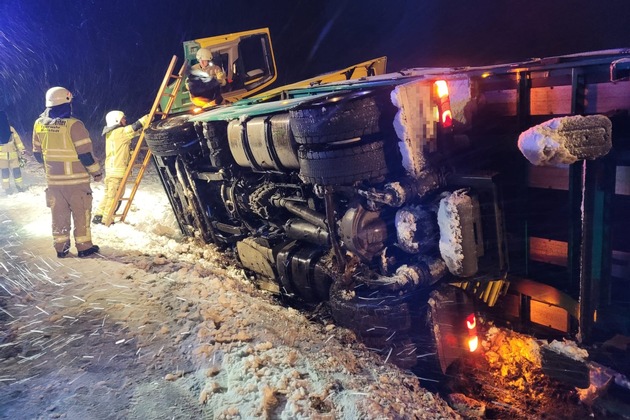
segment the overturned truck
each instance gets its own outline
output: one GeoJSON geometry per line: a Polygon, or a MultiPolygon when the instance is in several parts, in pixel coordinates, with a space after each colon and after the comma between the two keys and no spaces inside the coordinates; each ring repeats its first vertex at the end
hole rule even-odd
{"type": "Polygon", "coordinates": [[[482,67],[458,68],[420,68],[350,80],[282,88],[197,114],[184,112],[153,124],[144,133],[183,233],[235,251],[243,267],[255,274],[261,287],[306,302],[328,301],[336,322],[353,330],[367,345],[403,368],[414,368],[431,353],[437,355],[438,370],[445,371],[453,360],[478,347],[475,314],[481,312],[526,331],[589,342],[625,332],[629,323],[613,309],[629,302],[630,231],[623,215],[629,214],[630,56],[626,50],[610,50],[482,67]]]}

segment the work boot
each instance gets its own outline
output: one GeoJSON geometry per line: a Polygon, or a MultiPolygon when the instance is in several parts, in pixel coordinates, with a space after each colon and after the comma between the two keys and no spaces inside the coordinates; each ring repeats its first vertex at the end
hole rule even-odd
{"type": "Polygon", "coordinates": [[[16,185],[16,190],[17,188],[18,192],[23,192],[27,191],[28,187],[26,186],[16,185]]]}
{"type": "Polygon", "coordinates": [[[95,245],[93,245],[93,246],[87,249],[82,251],[78,251],[78,257],[83,258],[98,252],[99,250],[99,246],[95,245]]]}
{"type": "Polygon", "coordinates": [[[69,251],[67,250],[66,250],[59,252],[58,250],[57,254],[57,258],[64,258],[68,255],[69,251]]]}
{"type": "Polygon", "coordinates": [[[11,188],[7,189],[6,188],[5,192],[7,196],[10,195],[12,195],[14,192],[15,191],[11,188]]]}
{"type": "Polygon", "coordinates": [[[61,251],[57,251],[57,257],[60,258],[64,258],[68,255],[69,251],[69,247],[63,247],[65,248],[61,251]]]}
{"type": "Polygon", "coordinates": [[[95,215],[92,220],[92,223],[95,224],[103,224],[102,220],[103,216],[101,215],[95,215]]]}

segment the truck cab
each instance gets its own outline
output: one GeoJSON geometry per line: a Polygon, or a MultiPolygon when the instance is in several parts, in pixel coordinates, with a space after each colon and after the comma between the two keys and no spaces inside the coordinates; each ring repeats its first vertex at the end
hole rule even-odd
{"type": "MultiPolygon", "coordinates": [[[[214,63],[222,68],[227,77],[227,84],[220,89],[225,102],[232,102],[257,93],[273,84],[277,77],[276,65],[269,31],[266,27],[261,29],[253,30],[230,34],[190,40],[183,43],[185,68],[182,76],[186,77],[190,68],[197,63],[196,55],[199,48],[207,48],[212,52],[214,63]]],[[[184,82],[180,83],[170,113],[175,114],[190,112],[196,108],[204,108],[213,104],[194,104],[184,82]]],[[[161,107],[165,109],[169,98],[166,96],[162,98],[161,107]]],[[[166,92],[171,93],[175,84],[174,82],[166,92]]]]}

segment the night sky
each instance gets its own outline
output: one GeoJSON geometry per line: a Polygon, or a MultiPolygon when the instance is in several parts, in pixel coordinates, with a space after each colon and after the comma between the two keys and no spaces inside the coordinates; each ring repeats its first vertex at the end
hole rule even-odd
{"type": "Polygon", "coordinates": [[[259,1],[243,0],[217,1],[212,0],[148,1],[113,0],[0,0],[0,106],[6,109],[12,124],[29,139],[34,119],[43,111],[45,90],[56,85],[67,87],[75,94],[74,112],[95,136],[99,136],[107,111],[121,108],[132,120],[149,111],[172,55],[183,57],[182,41],[264,27],[270,28],[279,73],[277,86],[383,55],[387,55],[389,72],[409,67],[479,65],[610,48],[630,48],[630,0],[295,0],[259,1]]]}

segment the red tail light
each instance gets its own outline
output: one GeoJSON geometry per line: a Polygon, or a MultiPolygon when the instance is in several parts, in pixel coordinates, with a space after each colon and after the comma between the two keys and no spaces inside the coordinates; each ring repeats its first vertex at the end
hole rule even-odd
{"type": "Polygon", "coordinates": [[[479,341],[477,334],[476,325],[476,318],[473,312],[467,316],[466,320],[466,324],[468,332],[468,347],[470,352],[475,352],[478,347],[479,341]]]}
{"type": "Polygon", "coordinates": [[[438,106],[440,117],[440,121],[441,125],[445,128],[450,128],[453,123],[452,118],[452,114],[450,104],[448,85],[446,81],[442,80],[437,80],[439,81],[434,82],[435,90],[438,101],[438,106]]]}
{"type": "Polygon", "coordinates": [[[469,332],[471,330],[476,330],[476,318],[474,314],[475,313],[470,313],[466,319],[467,330],[468,328],[469,332]]]}

